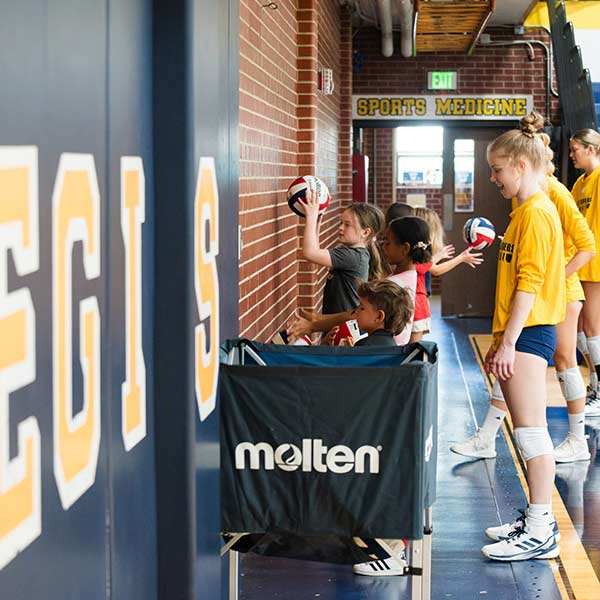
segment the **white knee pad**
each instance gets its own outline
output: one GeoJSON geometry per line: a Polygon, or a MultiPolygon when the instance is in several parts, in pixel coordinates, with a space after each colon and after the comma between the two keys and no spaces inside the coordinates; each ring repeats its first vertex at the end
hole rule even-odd
{"type": "Polygon", "coordinates": [[[584,355],[585,355],[589,354],[589,350],[587,344],[587,340],[584,332],[580,330],[577,334],[577,349],[584,355]]]}
{"type": "Polygon", "coordinates": [[[564,398],[567,402],[585,398],[586,394],[586,387],[578,367],[574,367],[569,369],[561,371],[557,371],[556,373],[561,389],[564,398]]]}
{"type": "Polygon", "coordinates": [[[552,441],[549,434],[547,427],[517,427],[514,431],[516,441],[526,462],[539,456],[546,455],[553,455],[554,450],[552,441]]]}
{"type": "Polygon", "coordinates": [[[496,379],[493,384],[491,398],[497,401],[504,402],[505,402],[504,396],[499,383],[499,380],[496,379]]]}
{"type": "Polygon", "coordinates": [[[593,337],[589,337],[586,339],[591,361],[594,365],[600,365],[600,336],[595,336],[593,337]]]}

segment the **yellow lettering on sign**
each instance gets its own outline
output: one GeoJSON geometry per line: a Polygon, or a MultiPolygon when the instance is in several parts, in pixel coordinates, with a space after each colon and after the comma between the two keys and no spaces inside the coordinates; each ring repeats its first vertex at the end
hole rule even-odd
{"type": "Polygon", "coordinates": [[[359,98],[357,102],[357,113],[359,116],[363,116],[367,115],[368,111],[368,104],[367,99],[363,98],[359,98]]]}
{"type": "Polygon", "coordinates": [[[426,99],[424,98],[417,98],[415,104],[415,111],[417,116],[422,116],[426,114],[427,106],[426,99]]]}
{"type": "Polygon", "coordinates": [[[515,100],[515,109],[514,114],[517,116],[522,116],[526,115],[526,99],[524,98],[519,98],[515,100]]]}
{"type": "Polygon", "coordinates": [[[142,160],[138,157],[121,157],[121,228],[125,247],[126,347],[126,379],[122,386],[122,418],[121,427],[125,447],[128,452],[146,436],[146,375],[145,362],[142,344],[142,224],[145,220],[145,178],[142,160]]]}
{"type": "Polygon", "coordinates": [[[413,98],[405,98],[404,101],[404,105],[406,109],[405,114],[408,116],[413,116],[413,111],[415,103],[415,99],[413,98]]]}
{"type": "Polygon", "coordinates": [[[452,111],[451,104],[451,99],[447,98],[435,98],[436,105],[435,112],[436,116],[439,115],[452,115],[451,109],[452,111]]]}
{"type": "Polygon", "coordinates": [[[86,280],[100,277],[100,200],[94,160],[90,154],[63,154],[60,159],[52,198],[53,258],[53,411],[54,433],[54,473],[62,505],[65,509],[72,505],[95,481],[101,430],[100,412],[100,317],[97,296],[89,296],[79,303],[80,360],[83,375],[83,409],[73,416],[72,374],[72,253],[75,242],[83,241],[83,263],[86,280]]]}
{"type": "Polygon", "coordinates": [[[508,99],[504,98],[502,100],[502,114],[505,115],[511,115],[513,111],[512,112],[513,103],[512,99],[508,99]]]}
{"type": "Polygon", "coordinates": [[[200,419],[205,420],[215,408],[219,358],[219,292],[216,259],[219,250],[218,225],[218,193],[214,162],[213,158],[201,158],[199,168],[195,200],[194,231],[194,266],[196,299],[200,323],[195,329],[195,388],[200,419]],[[206,321],[210,319],[210,345],[207,349],[206,321]]]}
{"type": "Polygon", "coordinates": [[[23,287],[8,293],[8,250],[11,250],[17,274],[21,276],[35,272],[39,269],[38,201],[38,164],[36,147],[0,147],[0,570],[32,542],[41,534],[41,455],[40,432],[37,419],[31,415],[17,425],[17,453],[11,460],[9,451],[10,432],[9,405],[11,394],[36,380],[36,331],[35,312],[29,288],[23,287]]]}
{"type": "Polygon", "coordinates": [[[379,108],[379,98],[369,98],[368,101],[368,115],[370,116],[374,116],[378,110],[379,108]]]}

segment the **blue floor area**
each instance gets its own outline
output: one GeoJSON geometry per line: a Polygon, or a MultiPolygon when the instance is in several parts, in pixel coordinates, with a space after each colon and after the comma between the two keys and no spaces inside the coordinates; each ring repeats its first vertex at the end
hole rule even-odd
{"type": "MultiPolygon", "coordinates": [[[[563,464],[557,464],[555,483],[596,574],[600,577],[600,422],[600,418],[587,418],[585,428],[592,460],[563,464]]],[[[547,412],[550,431],[554,444],[559,443],[565,436],[568,431],[568,420],[566,408],[549,408],[547,412]]]]}
{"type": "MultiPolygon", "coordinates": [[[[488,542],[483,532],[486,527],[510,520],[526,502],[511,455],[502,433],[497,442],[498,458],[491,460],[470,461],[448,451],[449,445],[470,436],[487,411],[489,400],[488,392],[468,338],[468,334],[489,332],[490,322],[484,319],[443,319],[436,317],[433,324],[433,334],[427,338],[438,342],[440,350],[439,387],[438,493],[433,509],[432,599],[454,599],[527,600],[532,599],[557,600],[561,598],[548,561],[528,561],[521,563],[494,563],[484,559],[479,550],[488,542]]],[[[337,565],[244,555],[241,559],[240,597],[244,600],[303,600],[315,598],[322,600],[401,600],[410,598],[410,582],[406,577],[374,578],[353,575],[350,567],[337,565]]]]}

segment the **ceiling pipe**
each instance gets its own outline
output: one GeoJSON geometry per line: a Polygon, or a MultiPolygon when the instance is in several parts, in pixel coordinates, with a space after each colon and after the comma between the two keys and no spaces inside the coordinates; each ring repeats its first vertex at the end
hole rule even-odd
{"type": "Polygon", "coordinates": [[[393,53],[392,13],[391,6],[391,0],[377,0],[377,7],[378,19],[381,31],[381,51],[384,57],[391,57],[393,53]]]}
{"type": "Polygon", "coordinates": [[[401,22],[401,53],[403,57],[408,58],[413,56],[413,4],[412,0],[399,0],[399,11],[401,22]]]}

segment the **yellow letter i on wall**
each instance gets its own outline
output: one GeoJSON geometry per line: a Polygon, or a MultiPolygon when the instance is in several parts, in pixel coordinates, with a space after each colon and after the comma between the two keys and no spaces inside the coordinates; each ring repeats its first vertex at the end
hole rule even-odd
{"type": "Polygon", "coordinates": [[[11,250],[17,274],[21,276],[35,272],[39,269],[38,196],[38,158],[37,147],[0,147],[0,569],[10,562],[14,557],[41,534],[41,469],[40,432],[37,419],[32,415],[18,424],[18,453],[10,460],[9,449],[9,395],[36,380],[36,335],[35,312],[29,288],[21,288],[8,293],[8,250],[11,250]]]}
{"type": "Polygon", "coordinates": [[[145,177],[141,157],[121,157],[121,226],[125,250],[125,287],[126,299],[125,303],[126,325],[126,379],[122,386],[122,433],[125,447],[128,452],[146,436],[146,373],[142,342],[142,234],[142,224],[145,220],[145,177]]]}

